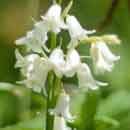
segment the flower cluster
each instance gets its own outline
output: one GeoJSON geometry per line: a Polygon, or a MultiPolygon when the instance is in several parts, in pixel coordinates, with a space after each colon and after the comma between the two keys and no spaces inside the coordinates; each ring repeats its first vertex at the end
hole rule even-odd
{"type": "MultiPolygon", "coordinates": [[[[33,89],[33,90],[40,93],[42,91],[46,94],[46,86],[48,74],[49,72],[53,72],[58,78],[62,80],[63,75],[68,78],[72,77],[76,75],[78,79],[78,84],[79,88],[85,88],[86,90],[91,89],[95,90],[100,86],[105,86],[108,84],[106,83],[95,80],[93,76],[90,68],[88,64],[83,62],[82,61],[79,53],[75,48],[81,44],[79,43],[90,43],[91,47],[90,48],[90,55],[93,62],[94,67],[97,74],[101,74],[106,71],[111,72],[115,62],[121,58],[119,56],[115,56],[110,50],[107,45],[112,43],[119,44],[120,42],[116,35],[106,35],[98,37],[99,36],[87,36],[96,32],[95,30],[89,31],[83,28],[78,21],[76,17],[68,14],[66,14],[63,18],[61,6],[57,4],[53,4],[49,9],[44,16],[42,16],[40,21],[35,23],[33,30],[27,32],[26,36],[16,40],[16,45],[23,45],[27,47],[28,54],[23,56],[17,49],[16,52],[16,57],[17,61],[15,67],[20,68],[21,73],[26,78],[18,83],[24,83],[28,87],[33,89]],[[68,30],[70,37],[70,41],[67,46],[67,52],[63,51],[62,46],[57,46],[53,49],[48,48],[47,42],[49,38],[48,33],[52,32],[57,35],[63,30],[68,30]]],[[[56,115],[55,116],[54,130],[59,130],[57,129],[66,130],[70,129],[66,126],[66,121],[71,121],[74,119],[70,113],[69,109],[70,99],[69,95],[65,91],[62,90],[61,94],[60,94],[57,102],[56,107],[50,110],[50,114],[56,115]]]]}

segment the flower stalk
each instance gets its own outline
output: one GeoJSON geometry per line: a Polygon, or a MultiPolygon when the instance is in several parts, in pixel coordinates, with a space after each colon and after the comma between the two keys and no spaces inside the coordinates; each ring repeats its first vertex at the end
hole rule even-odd
{"type": "Polygon", "coordinates": [[[52,98],[53,92],[53,88],[52,90],[53,86],[53,83],[54,79],[53,81],[54,77],[52,72],[50,72],[48,76],[48,84],[47,88],[48,86],[47,91],[47,99],[46,103],[47,101],[46,110],[46,130],[47,130],[51,129],[49,130],[53,129],[53,124],[54,116],[52,115],[50,115],[49,110],[51,108],[52,108],[53,101],[52,103],[53,97],[52,98]]]}
{"type": "MultiPolygon", "coordinates": [[[[46,130],[53,130],[54,122],[54,115],[51,115],[49,111],[51,108],[55,107],[55,101],[56,103],[55,99],[56,101],[55,96],[55,90],[57,86],[56,86],[57,84],[55,80],[56,77],[53,72],[50,72],[48,75],[48,82],[47,91],[48,89],[47,94],[47,100],[46,115],[46,130]]],[[[53,50],[56,46],[56,34],[54,32],[50,32],[50,49],[53,50]]]]}

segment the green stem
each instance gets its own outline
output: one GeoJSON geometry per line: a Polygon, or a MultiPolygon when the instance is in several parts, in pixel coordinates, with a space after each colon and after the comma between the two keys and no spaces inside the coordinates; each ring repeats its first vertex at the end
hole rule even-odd
{"type": "Polygon", "coordinates": [[[47,94],[48,92],[47,105],[46,120],[46,130],[53,130],[54,122],[54,116],[52,115],[50,115],[49,110],[50,109],[54,108],[56,106],[56,102],[58,98],[60,92],[61,84],[61,79],[57,78],[54,74],[53,73],[54,72],[49,73],[48,78],[48,90],[47,94]],[[54,76],[55,76],[55,80],[54,81],[54,76]]]}
{"type": "Polygon", "coordinates": [[[52,95],[53,81],[53,77],[54,79],[53,74],[51,71],[48,76],[48,82],[47,95],[48,93],[47,100],[47,107],[46,111],[47,109],[46,114],[46,130],[53,130],[53,117],[51,114],[50,116],[49,109],[51,109],[51,105],[52,95]]]}
{"type": "MultiPolygon", "coordinates": [[[[48,82],[47,95],[48,93],[47,101],[46,116],[46,130],[53,130],[54,120],[54,116],[52,115],[50,115],[49,110],[54,108],[56,103],[55,92],[56,91],[55,88],[57,88],[57,79],[56,81],[57,77],[53,74],[55,73],[51,72],[48,74],[48,82]],[[55,81],[54,79],[55,77],[55,81]]],[[[52,51],[55,47],[56,49],[56,34],[52,32],[50,34],[50,48],[52,51]]]]}
{"type": "Polygon", "coordinates": [[[54,32],[51,32],[50,35],[50,47],[52,51],[56,46],[56,38],[57,40],[56,35],[54,32]]]}
{"type": "MultiPolygon", "coordinates": [[[[54,74],[51,72],[48,76],[48,88],[47,95],[48,93],[47,102],[46,119],[46,130],[53,130],[54,122],[54,116],[52,115],[50,115],[49,110],[50,109],[54,108],[56,104],[56,101],[58,97],[58,95],[60,88],[60,79],[55,76],[55,82],[54,79],[54,74]]],[[[53,32],[51,32],[50,35],[50,48],[52,51],[55,47],[56,48],[57,41],[57,37],[55,33],[53,32]]],[[[62,0],[58,0],[58,2],[56,3],[61,4],[62,2],[62,0]]],[[[53,4],[57,1],[56,0],[52,0],[53,4]]]]}
{"type": "Polygon", "coordinates": [[[79,130],[95,130],[95,126],[94,117],[96,113],[97,107],[99,96],[99,92],[98,90],[96,91],[88,91],[85,95],[86,98],[85,98],[81,108],[80,118],[81,117],[79,126],[79,130]]]}
{"type": "Polygon", "coordinates": [[[54,89],[53,93],[54,91],[53,96],[54,97],[53,104],[55,107],[56,103],[56,102],[59,96],[61,88],[61,79],[57,77],[55,77],[55,82],[53,90],[54,89]]]}

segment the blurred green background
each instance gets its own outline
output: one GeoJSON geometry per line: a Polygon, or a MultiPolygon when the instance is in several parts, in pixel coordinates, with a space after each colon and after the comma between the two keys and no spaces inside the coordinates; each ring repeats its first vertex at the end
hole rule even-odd
{"type": "MultiPolygon", "coordinates": [[[[117,0],[116,5],[112,7],[112,2],[115,0],[74,0],[74,4],[72,9],[70,12],[77,16],[83,26],[89,29],[97,29],[97,34],[117,34],[120,38],[123,43],[119,46],[113,46],[112,49],[113,51],[121,56],[121,60],[115,65],[113,72],[97,78],[102,79],[105,81],[109,82],[109,86],[106,88],[101,88],[101,91],[84,94],[74,95],[72,103],[72,112],[81,114],[81,123],[84,126],[79,130],[130,130],[130,50],[130,35],[130,4],[129,0],[117,0]],[[111,16],[110,14],[107,20],[109,9],[113,10],[111,16]],[[103,21],[106,19],[105,23],[103,21]],[[81,107],[77,106],[80,105],[81,107]]],[[[49,0],[0,0],[0,82],[6,82],[14,84],[19,78],[19,74],[18,70],[14,69],[15,59],[14,53],[15,47],[14,41],[19,37],[25,34],[26,31],[32,28],[33,19],[38,20],[40,15],[44,13],[50,4],[49,0]]],[[[0,130],[32,130],[30,129],[41,130],[43,124],[44,115],[45,100],[39,95],[30,91],[23,87],[9,84],[0,83],[0,130]]],[[[84,54],[86,54],[87,49],[81,46],[80,51],[84,54]]],[[[70,0],[63,0],[63,6],[67,5],[70,0]]]]}

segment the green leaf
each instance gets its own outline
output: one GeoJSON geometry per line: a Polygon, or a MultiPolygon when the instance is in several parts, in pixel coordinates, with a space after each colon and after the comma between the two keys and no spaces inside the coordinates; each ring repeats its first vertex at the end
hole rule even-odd
{"type": "Polygon", "coordinates": [[[98,100],[99,98],[99,91],[88,91],[86,94],[86,96],[82,105],[80,113],[79,128],[80,130],[84,130],[88,129],[93,130],[95,129],[95,124],[94,120],[96,112],[98,100]]]}
{"type": "Polygon", "coordinates": [[[63,10],[62,17],[63,18],[67,16],[73,4],[73,0],[71,0],[65,9],[63,10]]]}
{"type": "Polygon", "coordinates": [[[44,126],[44,117],[43,116],[39,116],[31,120],[27,120],[19,123],[15,125],[6,127],[7,128],[1,128],[0,130],[43,130],[44,126]]]}
{"type": "Polygon", "coordinates": [[[119,127],[120,124],[119,121],[116,120],[112,118],[104,116],[103,118],[103,116],[95,119],[96,125],[96,130],[105,130],[107,128],[115,128],[119,127]]]}
{"type": "Polygon", "coordinates": [[[123,114],[123,113],[130,112],[130,103],[128,101],[130,98],[130,93],[124,90],[120,90],[122,91],[118,91],[112,94],[106,99],[101,101],[101,102],[98,108],[97,116],[106,116],[113,117],[117,118],[123,114]]]}

